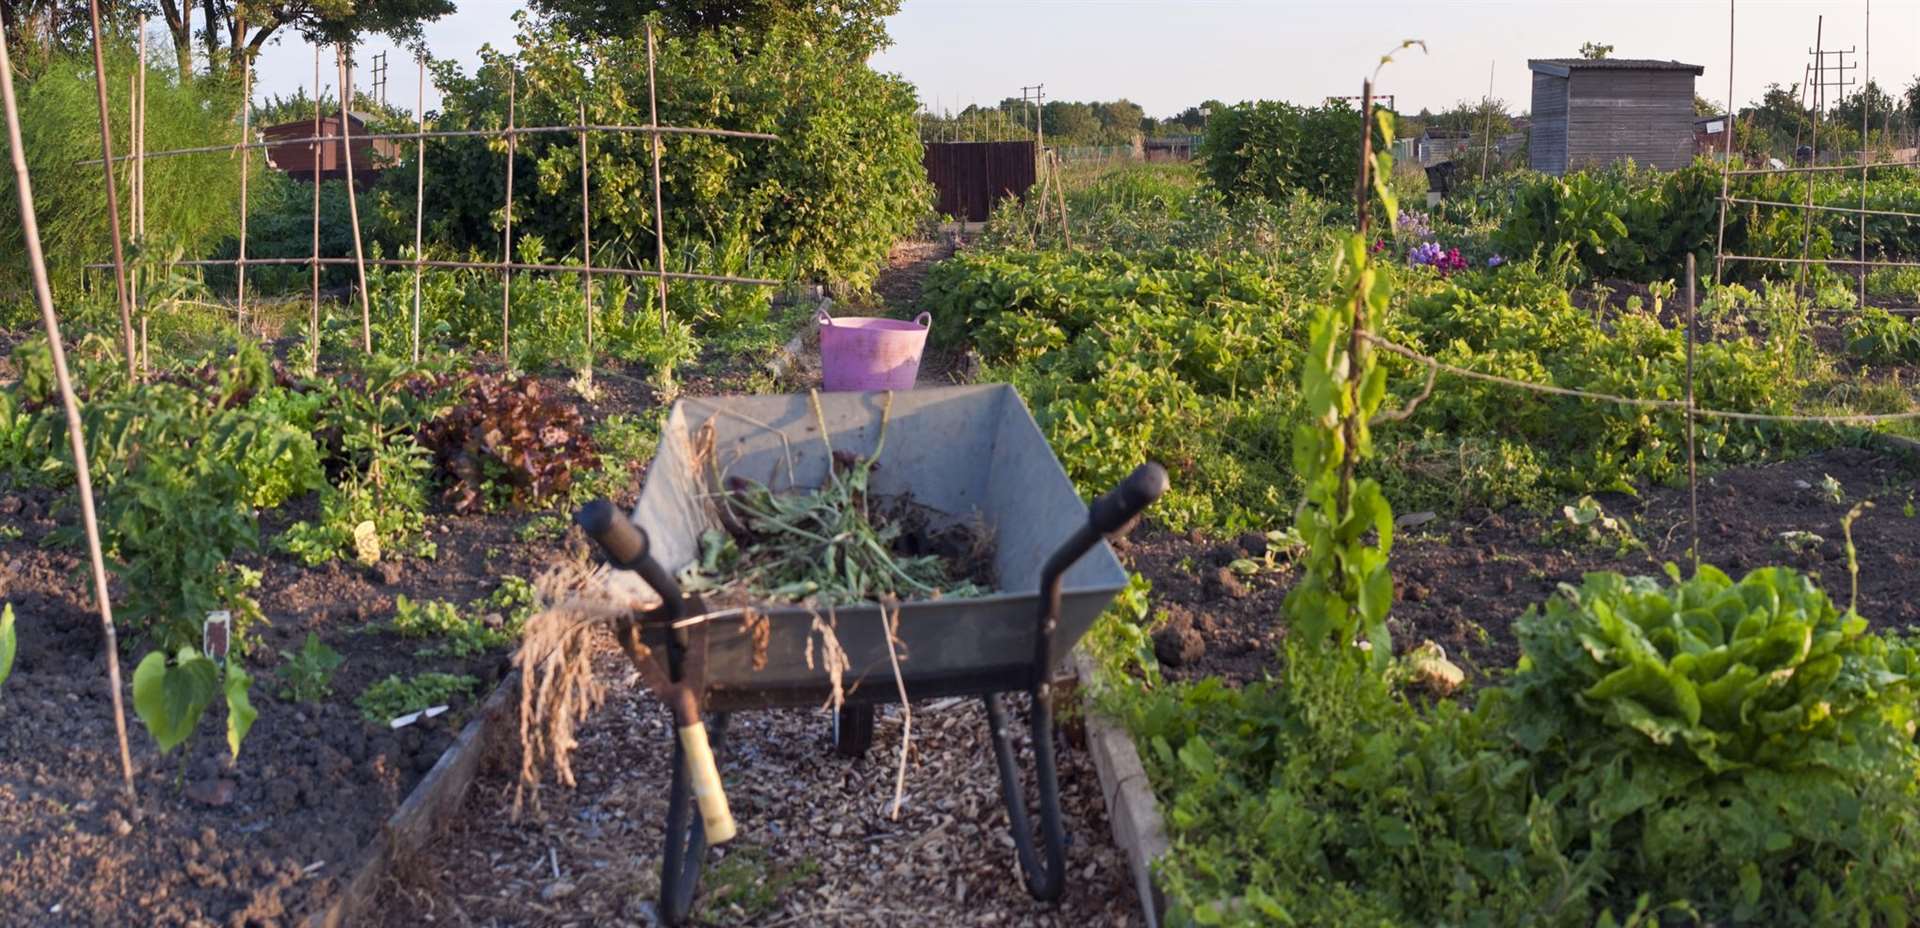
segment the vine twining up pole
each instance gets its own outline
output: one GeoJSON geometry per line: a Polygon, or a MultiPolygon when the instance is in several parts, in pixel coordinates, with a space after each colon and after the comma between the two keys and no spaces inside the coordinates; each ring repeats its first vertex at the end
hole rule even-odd
{"type": "MultiPolygon", "coordinates": [[[[1390,187],[1393,113],[1373,110],[1371,78],[1363,84],[1361,119],[1379,129],[1383,150],[1373,150],[1374,132],[1362,131],[1356,192],[1356,229],[1342,238],[1334,265],[1337,300],[1316,310],[1310,328],[1310,346],[1302,372],[1302,391],[1308,421],[1295,429],[1294,466],[1307,482],[1295,527],[1306,544],[1305,568],[1285,602],[1294,644],[1316,652],[1355,653],[1366,640],[1374,670],[1385,672],[1393,656],[1386,620],[1394,592],[1388,560],[1393,538],[1393,513],[1377,480],[1357,478],[1358,463],[1372,455],[1370,428],[1386,395],[1386,370],[1378,365],[1368,336],[1387,311],[1392,289],[1391,268],[1375,260],[1368,241],[1372,198],[1378,196],[1391,229],[1397,215],[1397,201],[1390,187]]],[[[1424,44],[1411,39],[1394,50],[1399,51],[1424,44]]],[[[1391,53],[1381,58],[1381,67],[1392,60],[1391,53]]]]}

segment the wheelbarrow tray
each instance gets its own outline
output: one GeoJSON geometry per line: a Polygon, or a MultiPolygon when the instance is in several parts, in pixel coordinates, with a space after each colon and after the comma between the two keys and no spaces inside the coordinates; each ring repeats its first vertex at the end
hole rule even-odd
{"type": "MultiPolygon", "coordinates": [[[[698,558],[702,533],[720,526],[710,498],[713,471],[763,482],[775,490],[820,487],[827,479],[831,455],[819,432],[823,420],[832,450],[871,455],[885,426],[885,444],[869,482],[874,496],[911,495],[916,502],[958,520],[980,520],[993,539],[997,593],[977,598],[904,601],[899,606],[896,638],[901,677],[911,698],[994,692],[1034,686],[1042,562],[1088,519],[1088,511],[1017,392],[1005,384],[918,389],[888,393],[820,393],[818,416],[808,394],[686,398],[672,407],[632,520],[652,539],[653,556],[676,576],[698,558]],[[714,431],[709,460],[702,432],[710,423],[714,431]]],[[[753,617],[719,612],[688,645],[706,649],[706,705],[713,710],[823,704],[831,695],[821,624],[829,627],[848,661],[840,682],[844,698],[853,704],[899,700],[885,632],[887,615],[877,603],[822,609],[781,605],[755,607],[753,617]],[[755,641],[762,621],[766,638],[755,641]]],[[[1064,657],[1127,582],[1126,573],[1104,540],[1063,575],[1061,610],[1049,653],[1064,657]]],[[[663,643],[665,633],[656,626],[645,633],[652,645],[663,643]]]]}

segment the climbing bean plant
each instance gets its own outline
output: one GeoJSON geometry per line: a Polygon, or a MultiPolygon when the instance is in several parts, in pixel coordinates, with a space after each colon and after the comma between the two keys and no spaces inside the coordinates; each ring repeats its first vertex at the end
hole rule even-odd
{"type": "MultiPolygon", "coordinates": [[[[1370,420],[1378,413],[1386,394],[1386,369],[1378,364],[1366,333],[1385,316],[1392,290],[1391,269],[1375,260],[1368,246],[1369,192],[1380,197],[1390,228],[1396,219],[1397,202],[1384,180],[1391,177],[1391,155],[1371,152],[1363,140],[1357,230],[1343,237],[1334,269],[1338,298],[1316,310],[1310,326],[1310,347],[1302,367],[1301,385],[1305,422],[1297,427],[1293,450],[1295,470],[1306,477],[1305,494],[1294,525],[1306,544],[1305,567],[1285,604],[1295,632],[1310,647],[1350,648],[1361,633],[1370,644],[1374,668],[1383,670],[1392,656],[1386,621],[1394,592],[1388,562],[1393,536],[1392,511],[1377,480],[1356,476],[1357,465],[1372,454],[1370,420]]],[[[1377,119],[1389,147],[1392,139],[1392,114],[1380,110],[1377,119]]]]}

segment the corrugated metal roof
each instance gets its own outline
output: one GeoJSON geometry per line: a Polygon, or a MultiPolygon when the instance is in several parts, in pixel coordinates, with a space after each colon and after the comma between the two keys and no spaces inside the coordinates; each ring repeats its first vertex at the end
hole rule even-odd
{"type": "Polygon", "coordinates": [[[1600,59],[1568,58],[1528,59],[1529,69],[1562,77],[1572,70],[1635,70],[1658,71],[1690,71],[1697,76],[1704,73],[1704,67],[1673,60],[1604,58],[1600,59]]]}

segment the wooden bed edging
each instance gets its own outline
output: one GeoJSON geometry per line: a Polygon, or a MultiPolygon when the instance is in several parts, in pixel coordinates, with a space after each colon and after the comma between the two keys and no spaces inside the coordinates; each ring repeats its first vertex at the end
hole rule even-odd
{"type": "Polygon", "coordinates": [[[513,720],[519,688],[520,673],[516,669],[506,674],[457,737],[354,861],[350,877],[330,902],[307,919],[308,928],[342,928],[357,923],[371,905],[395,861],[418,853],[461,805],[478,772],[489,745],[502,730],[499,725],[513,720]]]}

